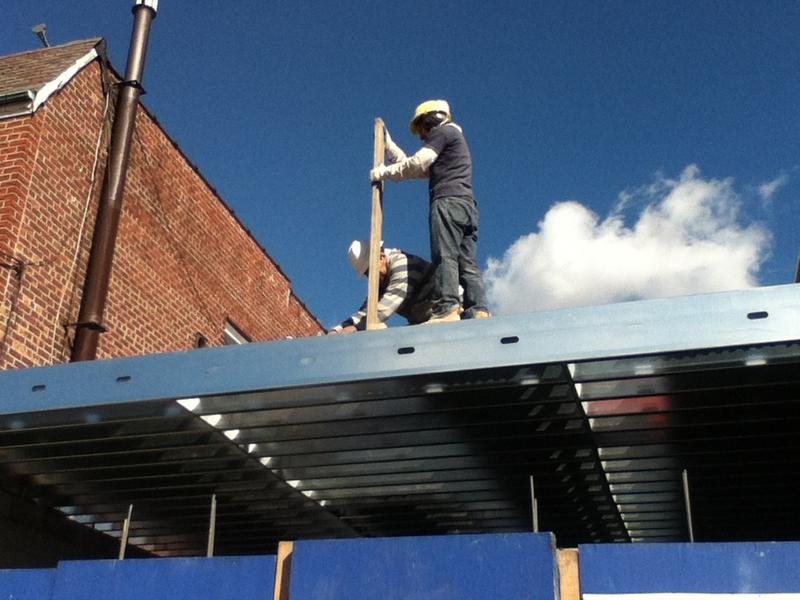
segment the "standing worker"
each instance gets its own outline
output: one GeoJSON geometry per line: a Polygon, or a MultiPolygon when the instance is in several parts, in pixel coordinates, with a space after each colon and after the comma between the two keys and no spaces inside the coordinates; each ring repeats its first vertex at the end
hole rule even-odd
{"type": "Polygon", "coordinates": [[[409,158],[392,140],[389,132],[385,130],[385,147],[391,163],[379,165],[370,171],[370,179],[374,182],[388,180],[398,181],[415,178],[428,178],[430,203],[429,223],[434,292],[433,313],[427,323],[454,321],[464,318],[489,318],[482,276],[477,261],[478,212],[472,189],[472,162],[468,146],[460,126],[452,122],[449,104],[443,100],[429,100],[418,106],[410,123],[410,131],[421,138],[424,146],[409,158]],[[460,315],[459,282],[464,290],[463,314],[460,315]]]}
{"type": "MultiPolygon", "coordinates": [[[[398,314],[406,318],[411,325],[427,322],[432,316],[432,300],[431,263],[410,253],[397,249],[381,248],[379,267],[379,300],[377,306],[377,314],[380,328],[385,328],[387,320],[394,314],[398,314]]],[[[348,250],[348,255],[353,268],[360,277],[366,275],[369,267],[369,242],[365,240],[354,240],[348,250]]],[[[330,330],[328,334],[350,333],[366,329],[366,300],[357,312],[330,330]]]]}

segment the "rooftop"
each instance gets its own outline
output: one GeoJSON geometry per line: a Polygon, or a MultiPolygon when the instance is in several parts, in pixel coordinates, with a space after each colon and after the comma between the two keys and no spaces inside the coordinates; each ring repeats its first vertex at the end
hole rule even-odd
{"type": "Polygon", "coordinates": [[[86,40],[76,41],[60,45],[0,57],[0,118],[33,112],[55,91],[60,88],[86,64],[98,56],[103,42],[102,38],[94,38],[86,40]]]}
{"type": "Polygon", "coordinates": [[[689,536],[683,479],[685,473],[696,541],[797,539],[800,525],[796,518],[800,379],[800,286],[788,286],[571,309],[431,326],[404,327],[352,335],[292,340],[0,373],[0,459],[3,489],[57,509],[73,520],[118,537],[129,505],[133,505],[130,543],[163,556],[205,554],[211,496],[217,495],[217,555],[271,551],[279,540],[325,537],[523,531],[533,528],[531,491],[536,499],[539,530],[554,532],[561,547],[595,541],[683,541],[689,536]]]}

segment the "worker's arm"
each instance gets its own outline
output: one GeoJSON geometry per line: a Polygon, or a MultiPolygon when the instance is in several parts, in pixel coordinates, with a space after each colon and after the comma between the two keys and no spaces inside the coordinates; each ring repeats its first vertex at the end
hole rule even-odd
{"type": "Polygon", "coordinates": [[[377,306],[377,314],[379,322],[384,322],[390,318],[400,307],[408,296],[409,289],[408,262],[406,255],[401,252],[397,252],[389,256],[389,271],[390,277],[385,290],[381,296],[377,306]]]}
{"type": "Polygon", "coordinates": [[[393,164],[387,165],[379,165],[370,171],[370,178],[372,182],[386,180],[398,181],[407,179],[422,178],[427,178],[430,165],[438,158],[438,153],[431,148],[424,146],[413,155],[393,164]]]}
{"type": "Polygon", "coordinates": [[[407,159],[406,153],[394,142],[389,133],[388,129],[384,129],[385,137],[384,143],[386,156],[388,157],[388,163],[391,164],[397,163],[407,159]]]}
{"type": "Polygon", "coordinates": [[[328,335],[352,333],[357,331],[357,328],[351,323],[347,322],[347,324],[340,324],[335,326],[326,332],[328,335]]]}
{"type": "Polygon", "coordinates": [[[394,142],[386,128],[385,131],[385,150],[391,164],[379,165],[370,172],[371,181],[391,180],[396,181],[417,178],[426,178],[431,164],[438,158],[438,152],[426,145],[410,157],[394,142]]]}
{"type": "MultiPolygon", "coordinates": [[[[402,304],[408,295],[409,288],[408,269],[408,261],[406,255],[401,252],[391,254],[389,258],[389,269],[390,277],[386,287],[378,302],[377,309],[378,321],[382,323],[388,320],[402,304]]],[[[357,312],[330,331],[334,333],[346,332],[349,326],[359,330],[364,330],[366,326],[366,300],[357,312]]]]}
{"type": "Polygon", "coordinates": [[[357,312],[334,327],[328,332],[329,334],[350,333],[358,330],[360,323],[363,330],[366,323],[366,299],[357,312]]]}

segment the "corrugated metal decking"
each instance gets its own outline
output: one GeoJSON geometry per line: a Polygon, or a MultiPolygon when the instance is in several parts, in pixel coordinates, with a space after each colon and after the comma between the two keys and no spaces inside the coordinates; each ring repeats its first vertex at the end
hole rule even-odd
{"type": "Polygon", "coordinates": [[[796,514],[800,386],[800,286],[789,286],[537,313],[472,322],[400,328],[348,336],[294,340],[0,373],[0,483],[5,490],[57,508],[75,520],[118,537],[129,503],[134,505],[130,542],[162,555],[204,555],[211,494],[217,494],[217,554],[268,552],[278,540],[322,537],[530,530],[529,476],[534,478],[542,530],[554,531],[561,546],[593,541],[659,541],[688,539],[680,475],[686,468],[691,484],[695,534],[697,540],[788,539],[800,535],[796,514]]]}

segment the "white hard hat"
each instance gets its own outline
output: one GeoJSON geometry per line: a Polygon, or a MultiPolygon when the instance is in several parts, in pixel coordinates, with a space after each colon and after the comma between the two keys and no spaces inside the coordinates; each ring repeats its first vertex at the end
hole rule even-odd
{"type": "Polygon", "coordinates": [[[350,245],[348,251],[348,256],[352,266],[359,276],[363,276],[367,271],[369,267],[369,256],[370,242],[367,240],[354,240],[350,245]]]}

